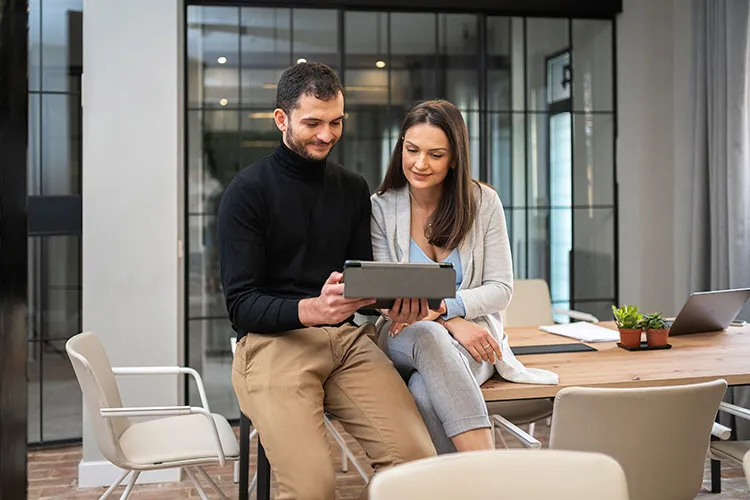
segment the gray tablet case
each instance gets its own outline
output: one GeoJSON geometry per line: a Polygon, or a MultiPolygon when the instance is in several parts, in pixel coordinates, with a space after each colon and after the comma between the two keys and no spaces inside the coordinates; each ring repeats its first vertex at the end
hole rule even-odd
{"type": "Polygon", "coordinates": [[[454,298],[456,291],[456,274],[452,263],[402,263],[359,261],[346,261],[344,268],[344,296],[348,298],[374,298],[379,300],[370,308],[390,308],[396,298],[427,298],[431,308],[437,309],[441,301],[446,298],[454,298]]]}

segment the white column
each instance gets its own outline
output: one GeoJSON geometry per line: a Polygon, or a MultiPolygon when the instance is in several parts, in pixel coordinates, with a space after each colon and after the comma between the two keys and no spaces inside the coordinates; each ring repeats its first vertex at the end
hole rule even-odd
{"type": "MultiPolygon", "coordinates": [[[[138,365],[176,365],[182,363],[182,260],[179,248],[182,231],[183,124],[182,95],[183,2],[179,0],[84,0],[83,101],[83,232],[82,243],[83,329],[99,334],[113,366],[138,365]]],[[[124,405],[174,405],[182,402],[181,386],[176,377],[119,379],[124,405]]],[[[83,459],[79,468],[79,485],[83,487],[110,484],[118,472],[101,457],[84,407],[83,438],[83,459]]],[[[145,473],[141,482],[179,479],[179,470],[149,476],[145,473]]]]}
{"type": "Polygon", "coordinates": [[[675,289],[686,286],[681,275],[687,272],[683,243],[675,244],[675,235],[686,233],[685,218],[675,210],[685,210],[685,199],[681,196],[689,169],[689,117],[687,113],[689,90],[690,18],[683,13],[691,8],[689,4],[680,0],[659,1],[641,0],[624,0],[622,13],[617,19],[618,142],[617,146],[619,194],[619,270],[621,302],[636,304],[648,312],[662,311],[667,315],[677,314],[684,291],[675,289]]]}

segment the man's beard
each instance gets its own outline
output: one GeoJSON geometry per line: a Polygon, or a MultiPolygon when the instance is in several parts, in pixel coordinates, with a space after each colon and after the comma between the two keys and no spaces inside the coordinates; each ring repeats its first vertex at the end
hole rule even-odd
{"type": "Polygon", "coordinates": [[[313,161],[321,161],[326,159],[329,155],[337,141],[333,140],[330,144],[330,148],[325,156],[321,158],[319,157],[313,156],[306,151],[306,146],[312,144],[323,144],[316,140],[305,142],[298,139],[293,132],[293,128],[289,124],[285,137],[285,141],[290,150],[294,151],[295,153],[304,158],[313,161]]]}

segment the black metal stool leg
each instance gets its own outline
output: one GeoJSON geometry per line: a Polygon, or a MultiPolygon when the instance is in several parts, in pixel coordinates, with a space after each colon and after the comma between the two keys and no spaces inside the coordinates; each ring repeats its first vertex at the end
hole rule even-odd
{"type": "Polygon", "coordinates": [[[271,488],[270,479],[270,472],[271,474],[270,464],[268,460],[264,449],[259,438],[258,441],[258,454],[257,461],[258,465],[257,470],[258,477],[257,488],[257,500],[270,500],[270,492],[271,488]]]}
{"type": "Polygon", "coordinates": [[[721,461],[711,459],[711,493],[721,493],[721,461]]]}

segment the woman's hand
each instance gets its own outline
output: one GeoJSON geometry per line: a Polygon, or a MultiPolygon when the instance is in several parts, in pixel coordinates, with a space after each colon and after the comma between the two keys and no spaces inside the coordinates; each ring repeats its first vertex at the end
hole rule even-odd
{"type": "Polygon", "coordinates": [[[439,317],[447,312],[447,307],[445,301],[446,300],[442,300],[438,309],[434,310],[430,310],[426,317],[423,319],[426,321],[436,321],[439,317]]]}
{"type": "Polygon", "coordinates": [[[493,363],[497,360],[502,358],[502,352],[499,345],[489,331],[474,323],[463,318],[453,318],[449,320],[442,323],[457,341],[464,346],[477,362],[487,361],[493,363]]]}
{"type": "Polygon", "coordinates": [[[381,312],[386,318],[391,320],[391,324],[389,328],[389,335],[393,336],[397,335],[407,326],[421,320],[427,320],[431,321],[436,319],[446,311],[445,301],[442,301],[438,310],[430,310],[426,299],[396,299],[391,309],[381,312]]]}

